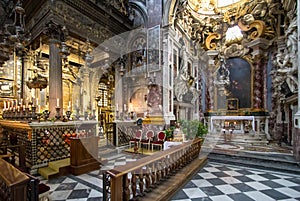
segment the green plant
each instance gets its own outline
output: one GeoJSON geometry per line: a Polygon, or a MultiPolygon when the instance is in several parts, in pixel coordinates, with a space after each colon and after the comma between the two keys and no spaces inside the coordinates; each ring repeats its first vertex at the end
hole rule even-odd
{"type": "Polygon", "coordinates": [[[183,133],[187,135],[188,139],[189,138],[199,137],[200,138],[205,136],[208,132],[208,127],[201,122],[197,120],[180,120],[179,123],[180,123],[180,127],[183,133]]]}
{"type": "Polygon", "coordinates": [[[173,132],[175,128],[174,126],[170,126],[170,127],[164,130],[165,134],[166,134],[166,138],[172,138],[173,136],[173,132]]]}

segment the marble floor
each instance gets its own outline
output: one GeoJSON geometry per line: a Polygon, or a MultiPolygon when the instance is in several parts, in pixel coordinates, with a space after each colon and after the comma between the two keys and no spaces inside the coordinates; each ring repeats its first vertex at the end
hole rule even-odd
{"type": "MultiPolygon", "coordinates": [[[[202,201],[206,200],[219,201],[263,201],[280,200],[291,201],[300,200],[300,175],[296,175],[249,168],[250,167],[235,166],[217,163],[209,162],[202,170],[201,170],[181,189],[177,193],[172,199],[174,201],[191,201],[197,200],[202,201]]],[[[81,201],[102,200],[103,196],[103,188],[101,171],[95,171],[79,176],[69,175],[49,180],[40,180],[50,186],[50,200],[65,200],[69,201],[74,200],[81,201]]],[[[116,166],[125,164],[138,159],[133,154],[120,153],[107,159],[107,162],[102,166],[101,170],[111,169],[116,166]]]]}

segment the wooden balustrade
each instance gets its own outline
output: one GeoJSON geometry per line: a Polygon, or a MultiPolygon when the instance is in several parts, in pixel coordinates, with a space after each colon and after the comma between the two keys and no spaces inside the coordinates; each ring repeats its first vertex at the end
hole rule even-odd
{"type": "Polygon", "coordinates": [[[194,141],[186,142],[181,145],[175,146],[167,150],[153,154],[153,155],[142,158],[134,162],[132,162],[123,166],[115,167],[117,168],[107,171],[104,175],[104,181],[103,185],[104,193],[104,200],[108,200],[108,196],[113,201],[137,199],[135,198],[139,197],[143,197],[146,193],[151,191],[159,185],[160,185],[162,181],[166,180],[170,177],[175,175],[180,169],[186,166],[199,156],[200,148],[201,150],[202,139],[195,139],[194,141]]]}
{"type": "Polygon", "coordinates": [[[9,163],[5,161],[2,159],[0,159],[0,170],[1,168],[0,175],[0,196],[1,200],[20,201],[26,201],[27,199],[27,186],[30,178],[9,163]]]}

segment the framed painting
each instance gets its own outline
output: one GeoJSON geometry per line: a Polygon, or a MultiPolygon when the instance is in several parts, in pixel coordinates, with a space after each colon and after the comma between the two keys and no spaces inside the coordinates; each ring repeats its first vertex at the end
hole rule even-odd
{"type": "Polygon", "coordinates": [[[227,99],[227,110],[232,110],[230,111],[234,110],[238,110],[239,109],[238,105],[239,107],[239,102],[237,98],[229,98],[231,99],[227,99]]]}

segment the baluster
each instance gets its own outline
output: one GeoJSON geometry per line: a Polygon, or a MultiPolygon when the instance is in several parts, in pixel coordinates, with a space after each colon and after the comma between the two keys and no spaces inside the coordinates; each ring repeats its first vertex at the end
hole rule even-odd
{"type": "Polygon", "coordinates": [[[138,184],[139,182],[139,188],[140,194],[139,194],[142,198],[145,194],[144,193],[144,181],[143,176],[144,178],[143,169],[140,169],[140,171],[138,175],[139,180],[138,184]]]}
{"type": "Polygon", "coordinates": [[[175,154],[171,154],[170,156],[171,168],[171,174],[174,175],[175,173],[175,164],[176,166],[175,154]]]}
{"type": "Polygon", "coordinates": [[[159,161],[156,161],[155,165],[156,167],[156,184],[159,184],[160,182],[161,176],[161,172],[160,168],[159,161]]]}
{"type": "Polygon", "coordinates": [[[137,195],[136,192],[137,187],[136,174],[135,172],[132,172],[131,185],[132,195],[133,193],[133,198],[136,198],[137,195]]]}
{"type": "Polygon", "coordinates": [[[156,186],[156,182],[155,177],[156,179],[155,163],[150,164],[153,166],[150,168],[151,176],[151,186],[150,184],[151,188],[155,188],[156,186]]]}
{"type": "Polygon", "coordinates": [[[130,196],[129,183],[130,182],[128,178],[128,174],[124,174],[126,175],[123,175],[123,183],[124,181],[123,186],[123,200],[129,201],[130,200],[130,196]]]}
{"type": "Polygon", "coordinates": [[[146,190],[145,188],[145,192],[149,192],[153,189],[150,188],[150,173],[151,167],[150,169],[147,165],[146,167],[145,180],[146,185],[145,186],[146,190]]]}

